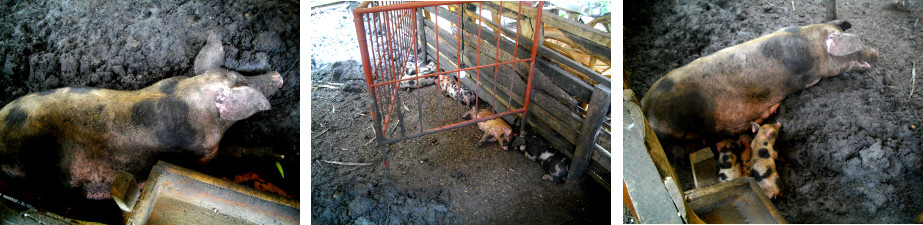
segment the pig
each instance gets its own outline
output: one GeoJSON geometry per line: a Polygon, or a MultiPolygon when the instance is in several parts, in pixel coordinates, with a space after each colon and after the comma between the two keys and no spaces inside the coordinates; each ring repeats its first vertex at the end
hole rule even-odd
{"type": "Polygon", "coordinates": [[[872,68],[869,63],[877,61],[878,51],[864,45],[856,35],[843,32],[852,26],[847,21],[833,21],[826,23],[782,28],[770,34],[730,47],[700,58],[670,72],[654,83],[641,100],[642,111],[660,140],[695,140],[731,136],[748,130],[750,121],[760,123],[775,112],[784,98],[789,95],[818,83],[821,79],[852,71],[863,71],[872,68]]]}
{"type": "Polygon", "coordinates": [[[524,156],[534,162],[539,162],[541,166],[547,173],[542,176],[542,179],[556,183],[562,183],[565,179],[568,173],[568,169],[571,161],[562,154],[543,138],[524,131],[523,133],[514,140],[512,146],[525,154],[524,156]]]}
{"type": "Polygon", "coordinates": [[[511,145],[514,149],[518,150],[523,153],[526,158],[534,162],[538,162],[539,156],[540,155],[545,152],[549,152],[552,146],[544,139],[536,135],[534,135],[524,130],[521,135],[512,135],[517,138],[515,138],[511,145]]]}
{"type": "Polygon", "coordinates": [[[741,176],[741,166],[737,156],[734,151],[742,147],[740,145],[736,140],[730,139],[726,139],[716,144],[717,151],[719,152],[717,168],[718,166],[718,172],[717,177],[719,182],[726,182],[737,178],[741,176]]]}
{"type": "Polygon", "coordinates": [[[751,160],[751,175],[760,186],[763,191],[771,200],[781,195],[781,180],[775,162],[778,158],[778,154],[774,147],[778,133],[781,128],[781,123],[759,125],[756,123],[751,123],[751,130],[755,133],[751,145],[754,150],[755,155],[751,160]]]}
{"type": "Polygon", "coordinates": [[[415,64],[412,62],[406,62],[401,79],[411,78],[415,78],[417,79],[405,80],[400,82],[399,86],[401,89],[409,91],[410,90],[434,84],[436,80],[436,76],[422,77],[422,76],[434,73],[436,71],[436,65],[434,61],[430,60],[423,61],[425,62],[415,64]]]}
{"type": "MultiPolygon", "coordinates": [[[[484,143],[489,142],[497,141],[503,150],[509,150],[510,141],[508,141],[511,136],[512,129],[501,117],[483,121],[477,123],[479,129],[485,132],[483,136],[480,139],[476,146],[481,147],[484,143]]],[[[472,107],[468,112],[462,115],[462,119],[468,120],[486,117],[493,115],[493,113],[486,109],[482,109],[478,110],[476,107],[472,107]]]]}
{"type": "Polygon", "coordinates": [[[740,153],[739,161],[742,162],[741,167],[741,177],[750,177],[750,170],[746,168],[751,168],[751,162],[752,149],[751,144],[753,139],[750,135],[746,134],[740,134],[738,141],[742,146],[742,150],[740,153]]]}
{"type": "Polygon", "coordinates": [[[157,160],[179,158],[205,164],[217,154],[219,142],[227,129],[238,120],[245,119],[257,112],[270,109],[268,98],[284,84],[277,70],[255,76],[247,76],[222,68],[224,56],[222,43],[216,34],[210,33],[206,44],[196,57],[193,77],[178,76],[162,80],[140,90],[129,91],[79,87],[69,87],[28,94],[8,103],[0,111],[0,179],[9,184],[21,184],[23,190],[35,189],[50,193],[62,191],[82,198],[98,200],[111,198],[109,191],[117,171],[125,171],[144,179],[157,160]]]}
{"type": "Polygon", "coordinates": [[[437,83],[439,84],[440,88],[440,92],[454,99],[463,104],[467,107],[471,107],[472,105],[476,103],[476,96],[473,91],[471,91],[463,85],[461,85],[455,77],[450,75],[440,74],[437,79],[437,83]]]}

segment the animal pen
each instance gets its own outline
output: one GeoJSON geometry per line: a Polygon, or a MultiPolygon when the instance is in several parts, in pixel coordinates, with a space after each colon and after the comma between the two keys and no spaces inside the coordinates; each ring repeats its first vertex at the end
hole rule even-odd
{"type": "MultiPolygon", "coordinates": [[[[543,31],[543,19],[559,25],[572,23],[554,15],[543,15],[543,2],[533,6],[520,2],[365,2],[353,11],[355,24],[366,82],[371,98],[373,125],[385,167],[388,168],[387,149],[388,144],[501,117],[510,125],[518,114],[524,122],[517,129],[521,132],[528,124],[534,132],[544,137],[573,161],[568,179],[575,180],[588,174],[608,189],[610,165],[609,78],[546,47],[543,43],[543,31]],[[432,79],[441,75],[457,77],[459,85],[475,92],[475,108],[483,101],[493,107],[494,115],[463,120],[457,116],[470,109],[453,99],[442,97],[440,84],[432,91],[421,89],[408,92],[401,89],[401,82],[419,85],[422,79],[432,79]],[[441,110],[443,104],[454,104],[453,111],[423,111],[423,101],[434,96],[440,96],[436,102],[441,110]],[[432,73],[407,76],[407,71],[419,71],[421,61],[433,61],[437,67],[432,73]],[[570,68],[590,77],[597,82],[587,82],[572,75],[560,67],[570,68]],[[416,110],[416,119],[406,114],[416,110]]],[[[583,49],[603,50],[605,57],[599,60],[608,60],[610,44],[599,44],[578,36],[579,42],[591,46],[583,49]]],[[[605,42],[609,42],[609,34],[605,33],[605,42]]],[[[603,55],[602,51],[596,51],[594,55],[603,55]]]]}

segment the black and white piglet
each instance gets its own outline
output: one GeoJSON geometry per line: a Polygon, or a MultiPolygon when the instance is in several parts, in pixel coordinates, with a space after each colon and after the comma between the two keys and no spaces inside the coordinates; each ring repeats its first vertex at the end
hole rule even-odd
{"type": "Polygon", "coordinates": [[[419,88],[433,84],[437,81],[435,76],[423,77],[419,77],[434,73],[437,71],[436,64],[434,61],[430,60],[425,60],[427,61],[416,64],[412,62],[406,62],[401,79],[411,78],[415,78],[415,79],[400,81],[399,87],[404,90],[409,90],[419,88]]]}
{"type": "Polygon", "coordinates": [[[547,173],[543,175],[542,179],[558,183],[562,183],[566,178],[571,160],[563,155],[557,150],[546,140],[539,136],[528,133],[526,130],[513,141],[513,147],[523,152],[525,157],[535,162],[539,162],[541,166],[547,173]]]}

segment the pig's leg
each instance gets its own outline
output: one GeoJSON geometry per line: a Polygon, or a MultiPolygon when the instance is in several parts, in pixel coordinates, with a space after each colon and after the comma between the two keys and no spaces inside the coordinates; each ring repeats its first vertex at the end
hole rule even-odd
{"type": "Polygon", "coordinates": [[[206,154],[204,157],[199,159],[198,162],[201,164],[205,164],[217,156],[218,151],[218,147],[216,146],[206,152],[206,154]]]}
{"type": "Polygon", "coordinates": [[[490,132],[489,131],[485,131],[484,135],[482,136],[476,146],[477,147],[481,147],[484,143],[488,141],[488,139],[492,136],[490,132]]]}

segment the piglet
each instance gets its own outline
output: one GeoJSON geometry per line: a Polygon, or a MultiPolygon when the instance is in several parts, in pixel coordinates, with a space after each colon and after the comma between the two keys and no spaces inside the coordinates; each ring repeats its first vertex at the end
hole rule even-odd
{"type": "Polygon", "coordinates": [[[741,176],[741,167],[737,155],[733,152],[741,148],[740,144],[735,139],[726,139],[716,144],[717,151],[719,152],[718,161],[718,172],[717,176],[719,182],[726,182],[737,178],[741,176]]]}
{"type": "Polygon", "coordinates": [[[558,183],[562,183],[566,178],[571,160],[563,155],[542,137],[523,131],[513,142],[512,146],[524,153],[524,156],[534,162],[539,162],[541,166],[547,173],[543,175],[542,179],[558,183]]]}
{"type": "Polygon", "coordinates": [[[755,134],[751,145],[754,150],[755,155],[751,160],[751,175],[759,184],[764,193],[771,199],[773,199],[781,195],[781,180],[776,167],[775,159],[778,159],[778,154],[774,147],[778,133],[781,127],[781,123],[759,125],[751,122],[752,130],[755,134]]]}
{"type": "Polygon", "coordinates": [[[257,112],[270,109],[268,98],[283,85],[282,77],[275,71],[256,76],[245,76],[222,68],[224,56],[222,44],[217,35],[210,34],[205,45],[195,59],[194,70],[197,75],[193,77],[182,76],[165,79],[143,89],[130,91],[75,87],[61,88],[23,96],[0,108],[0,180],[10,184],[18,184],[24,190],[43,191],[50,194],[63,191],[90,199],[110,199],[109,189],[118,171],[125,171],[144,179],[159,159],[198,159],[201,164],[207,162],[216,155],[219,142],[227,129],[237,121],[247,118],[257,112]]]}
{"type": "Polygon", "coordinates": [[[401,79],[409,78],[413,78],[415,79],[405,80],[400,82],[399,87],[404,90],[410,90],[430,85],[436,83],[436,77],[432,76],[426,77],[421,77],[436,72],[436,63],[431,60],[427,60],[416,64],[412,62],[406,62],[401,79]]]}
{"type": "MultiPolygon", "coordinates": [[[[504,151],[509,149],[509,139],[513,129],[501,118],[495,118],[476,123],[480,129],[485,132],[477,144],[477,147],[481,147],[484,143],[489,142],[497,141],[504,151]]],[[[486,117],[493,115],[493,113],[486,109],[477,110],[475,106],[473,108],[463,115],[462,118],[468,120],[486,117]]]]}
{"type": "Polygon", "coordinates": [[[476,103],[476,96],[474,92],[468,89],[463,85],[461,85],[455,77],[451,75],[442,74],[438,75],[437,82],[441,88],[440,92],[454,99],[463,104],[467,107],[469,107],[476,103]]]}

